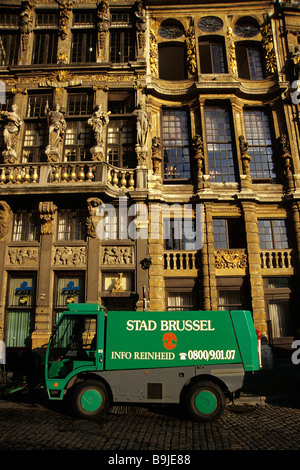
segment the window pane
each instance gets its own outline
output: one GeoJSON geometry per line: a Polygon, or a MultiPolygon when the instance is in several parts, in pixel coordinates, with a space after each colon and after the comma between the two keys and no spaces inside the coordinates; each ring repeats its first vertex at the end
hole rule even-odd
{"type": "Polygon", "coordinates": [[[19,40],[19,33],[0,33],[0,65],[13,65],[17,64],[18,60],[19,40]]]}
{"type": "Polygon", "coordinates": [[[18,211],[14,214],[13,227],[13,241],[39,241],[40,226],[40,222],[38,212],[34,211],[30,213],[26,211],[18,211]]]}
{"type": "Polygon", "coordinates": [[[231,125],[229,113],[226,108],[208,107],[205,110],[205,118],[206,132],[208,156],[210,177],[212,182],[226,182],[235,181],[235,173],[233,156],[233,152],[231,132],[231,125]]]}
{"type": "Polygon", "coordinates": [[[159,48],[159,78],[166,80],[183,80],[187,77],[186,54],[185,48],[184,44],[179,43],[176,45],[167,44],[163,43],[159,48]]]}
{"type": "Polygon", "coordinates": [[[56,307],[59,308],[66,307],[70,303],[80,303],[84,301],[84,281],[83,276],[69,275],[71,276],[64,276],[58,277],[57,281],[56,300],[56,307]]]}
{"type": "Polygon", "coordinates": [[[31,311],[10,311],[7,315],[7,322],[6,345],[8,347],[28,347],[30,343],[31,334],[33,330],[33,315],[31,311]]]}
{"type": "Polygon", "coordinates": [[[51,108],[52,100],[52,96],[50,95],[30,95],[28,98],[27,117],[42,117],[45,115],[44,113],[47,100],[51,108]]]}
{"type": "Polygon", "coordinates": [[[269,302],[269,315],[271,322],[272,333],[272,337],[275,338],[281,337],[289,335],[289,319],[290,315],[289,308],[289,301],[280,301],[278,302],[269,302]]]}
{"type": "Polygon", "coordinates": [[[258,110],[244,110],[244,121],[245,125],[246,139],[249,145],[248,151],[251,158],[250,165],[250,169],[252,178],[275,178],[273,159],[272,137],[268,115],[264,111],[258,110]]]}
{"type": "Polygon", "coordinates": [[[182,179],[190,178],[190,160],[189,137],[189,124],[187,112],[180,110],[164,110],[162,116],[162,143],[164,159],[164,178],[169,179],[175,178],[182,179]]]}
{"type": "Polygon", "coordinates": [[[224,219],[219,219],[215,218],[217,219],[213,219],[213,227],[214,243],[214,247],[217,249],[224,249],[228,248],[227,224],[227,221],[224,219]]]}
{"type": "Polygon", "coordinates": [[[74,63],[96,62],[96,37],[94,31],[77,31],[72,33],[72,56],[71,61],[74,63]]]}
{"type": "Polygon", "coordinates": [[[110,45],[110,57],[111,61],[116,63],[127,62],[134,60],[134,38],[131,30],[111,30],[110,37],[111,44],[110,45]]]}
{"type": "Polygon", "coordinates": [[[167,309],[170,310],[193,310],[193,297],[192,292],[170,292],[168,293],[167,304],[167,309]]]}
{"type": "Polygon", "coordinates": [[[224,51],[222,42],[210,41],[199,41],[199,47],[200,63],[201,73],[225,73],[224,51]]]}
{"type": "Polygon", "coordinates": [[[88,115],[92,113],[93,109],[93,96],[89,94],[85,93],[81,93],[83,94],[70,94],[68,97],[68,116],[79,115],[88,115]]]}
{"type": "Polygon", "coordinates": [[[261,80],[264,78],[262,65],[260,49],[257,47],[248,47],[248,59],[249,67],[250,79],[255,80],[261,80]]]}
{"type": "Polygon", "coordinates": [[[258,220],[258,225],[260,241],[260,245],[261,249],[267,250],[274,249],[288,249],[289,245],[287,234],[286,223],[284,219],[272,219],[266,220],[260,219],[262,220],[258,220]]]}
{"type": "Polygon", "coordinates": [[[229,290],[221,290],[218,292],[219,302],[218,309],[221,310],[227,310],[231,311],[232,310],[239,309],[242,307],[241,296],[240,292],[236,290],[231,291],[229,290]]]}
{"type": "Polygon", "coordinates": [[[134,150],[136,135],[135,125],[131,119],[124,119],[120,120],[116,119],[111,119],[108,125],[107,134],[108,160],[111,165],[121,168],[131,168],[135,167],[135,152],[134,150]]]}
{"type": "Polygon", "coordinates": [[[83,240],[85,237],[85,231],[86,227],[85,222],[85,213],[83,210],[79,210],[75,211],[66,210],[58,212],[58,229],[57,238],[59,241],[74,240],[83,240]]]}
{"type": "Polygon", "coordinates": [[[51,64],[55,64],[57,61],[57,47],[58,37],[57,32],[36,32],[34,40],[33,63],[36,64],[44,64],[42,63],[51,64]]]}

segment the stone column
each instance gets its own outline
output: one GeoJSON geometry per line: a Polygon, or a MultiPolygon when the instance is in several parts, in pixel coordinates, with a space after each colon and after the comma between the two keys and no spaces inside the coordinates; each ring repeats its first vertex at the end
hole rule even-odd
{"type": "Polygon", "coordinates": [[[10,231],[11,227],[13,214],[11,209],[9,205],[4,201],[0,201],[0,328],[0,332],[4,330],[5,312],[5,294],[6,290],[5,273],[5,268],[4,270],[5,262],[5,255],[7,243],[7,236],[10,231]]]}
{"type": "Polygon", "coordinates": [[[217,310],[218,306],[218,300],[216,284],[215,266],[214,245],[213,228],[212,207],[212,203],[204,203],[205,208],[206,244],[204,255],[205,265],[205,269],[203,281],[205,283],[206,295],[206,299],[205,301],[210,310],[217,310]]]}
{"type": "Polygon", "coordinates": [[[40,244],[39,259],[36,301],[35,331],[32,334],[32,349],[40,347],[48,342],[52,327],[52,298],[49,297],[52,292],[51,283],[52,239],[54,230],[53,223],[57,208],[52,202],[41,202],[39,205],[39,209],[41,221],[41,231],[40,244]]]}
{"type": "Polygon", "coordinates": [[[300,205],[299,201],[293,201],[291,205],[292,218],[294,226],[294,230],[296,247],[297,265],[299,265],[300,263],[300,205]]]}
{"type": "Polygon", "coordinates": [[[164,268],[164,251],[163,228],[163,220],[162,213],[158,208],[160,204],[149,203],[149,219],[150,223],[149,238],[149,255],[152,259],[152,263],[149,269],[149,310],[154,311],[165,311],[165,291],[164,268]]]}
{"type": "Polygon", "coordinates": [[[252,311],[255,328],[259,330],[264,337],[268,335],[266,311],[264,295],[263,280],[261,269],[260,243],[258,229],[256,210],[256,204],[251,202],[242,202],[242,206],[244,214],[247,243],[248,259],[248,265],[250,281],[250,285],[252,305],[252,311]]]}
{"type": "Polygon", "coordinates": [[[99,303],[99,264],[100,260],[99,259],[100,241],[97,235],[96,230],[98,222],[100,222],[101,218],[97,213],[97,207],[103,203],[99,198],[93,197],[87,200],[88,215],[87,220],[87,236],[88,234],[87,245],[86,270],[86,303],[99,303]]]}

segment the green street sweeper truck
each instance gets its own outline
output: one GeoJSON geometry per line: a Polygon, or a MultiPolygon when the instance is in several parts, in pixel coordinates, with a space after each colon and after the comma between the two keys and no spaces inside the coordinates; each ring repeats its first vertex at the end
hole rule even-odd
{"type": "Polygon", "coordinates": [[[172,311],[158,312],[110,311],[106,313],[102,306],[95,304],[72,304],[68,305],[69,310],[62,313],[54,328],[47,348],[45,368],[45,381],[49,400],[63,400],[66,396],[70,397],[74,412],[81,418],[98,419],[112,404],[179,404],[185,406],[194,419],[208,421],[218,418],[224,410],[228,400],[232,400],[243,385],[245,372],[259,370],[258,341],[251,314],[247,311],[172,311]]]}

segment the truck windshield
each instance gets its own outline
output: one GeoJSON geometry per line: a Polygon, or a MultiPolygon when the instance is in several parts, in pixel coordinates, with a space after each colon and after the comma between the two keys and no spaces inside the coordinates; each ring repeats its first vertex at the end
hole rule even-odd
{"type": "Polygon", "coordinates": [[[58,360],[63,357],[73,357],[79,359],[83,359],[87,351],[91,351],[96,349],[96,332],[97,320],[96,316],[90,315],[64,315],[61,321],[55,329],[49,348],[49,360],[50,362],[58,360]]]}

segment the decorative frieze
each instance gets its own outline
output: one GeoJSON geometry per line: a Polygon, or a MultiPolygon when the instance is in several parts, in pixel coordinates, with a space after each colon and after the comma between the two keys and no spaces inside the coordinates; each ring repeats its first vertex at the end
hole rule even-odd
{"type": "Polygon", "coordinates": [[[62,40],[65,40],[67,37],[69,28],[68,27],[69,18],[73,3],[73,0],[56,0],[59,5],[60,14],[59,21],[59,34],[62,40]]]}
{"type": "Polygon", "coordinates": [[[218,269],[241,268],[245,269],[247,266],[247,256],[244,250],[231,250],[215,250],[215,267],[218,269]]]}
{"type": "Polygon", "coordinates": [[[102,246],[101,251],[101,264],[104,265],[114,266],[115,265],[132,265],[134,262],[134,253],[133,246],[102,246]]]}
{"type": "Polygon", "coordinates": [[[39,253],[39,249],[35,247],[10,247],[8,250],[8,255],[7,264],[13,266],[29,266],[33,267],[38,265],[39,253]]]}
{"type": "Polygon", "coordinates": [[[191,25],[186,32],[186,36],[187,56],[187,61],[189,72],[193,75],[195,74],[197,69],[196,54],[195,29],[193,25],[191,25]]]}
{"type": "Polygon", "coordinates": [[[229,61],[231,72],[235,75],[237,75],[237,62],[236,57],[235,44],[233,38],[233,32],[231,27],[228,27],[227,30],[227,40],[229,57],[229,61]]]}
{"type": "Polygon", "coordinates": [[[268,73],[272,74],[276,72],[277,70],[277,65],[275,52],[274,47],[273,39],[272,28],[270,23],[264,24],[266,25],[261,26],[262,44],[265,51],[266,67],[268,73]]]}
{"type": "Polygon", "coordinates": [[[60,266],[73,267],[86,266],[86,246],[58,246],[54,248],[53,263],[54,266],[60,266]]]}
{"type": "Polygon", "coordinates": [[[32,21],[33,3],[33,2],[29,0],[26,0],[22,1],[22,8],[20,14],[20,27],[21,39],[22,49],[24,52],[27,48],[30,31],[31,33],[33,29],[32,21]]]}
{"type": "Polygon", "coordinates": [[[100,0],[96,7],[98,7],[97,16],[98,22],[97,20],[98,40],[98,45],[99,49],[100,49],[104,48],[105,44],[105,40],[109,27],[110,19],[109,4],[107,0],[100,0]]]}
{"type": "Polygon", "coordinates": [[[150,30],[150,70],[151,74],[155,77],[158,77],[158,48],[157,39],[155,34],[153,30],[150,30]]]}

